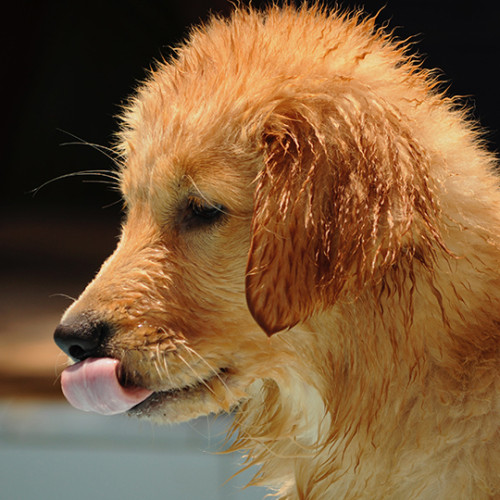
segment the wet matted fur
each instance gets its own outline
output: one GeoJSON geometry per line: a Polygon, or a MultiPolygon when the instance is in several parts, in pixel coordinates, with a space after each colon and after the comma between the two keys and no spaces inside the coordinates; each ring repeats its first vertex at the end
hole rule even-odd
{"type": "Polygon", "coordinates": [[[160,63],[124,109],[118,149],[122,159],[120,181],[127,212],[120,243],[99,274],[62,318],[64,327],[99,336],[99,345],[72,353],[75,358],[106,356],[120,360],[120,383],[151,389],[154,394],[129,412],[159,422],[181,421],[212,413],[234,410],[235,447],[247,450],[249,463],[261,464],[255,483],[275,487],[283,499],[490,499],[500,497],[499,467],[500,192],[494,157],[485,150],[476,127],[454,101],[441,94],[433,77],[370,18],[313,8],[271,7],[263,12],[238,7],[229,20],[216,18],[196,29],[169,62],[160,63]]]}

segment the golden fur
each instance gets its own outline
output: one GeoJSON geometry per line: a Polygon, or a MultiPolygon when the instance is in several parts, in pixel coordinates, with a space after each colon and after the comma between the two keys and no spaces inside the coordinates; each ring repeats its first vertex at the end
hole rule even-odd
{"type": "Polygon", "coordinates": [[[235,409],[235,448],[248,450],[248,463],[262,465],[254,483],[274,487],[285,499],[500,499],[499,404],[500,259],[500,192],[494,157],[484,149],[478,132],[455,102],[439,93],[434,77],[407,54],[407,48],[376,27],[373,19],[315,8],[271,7],[264,12],[239,8],[229,20],[215,18],[193,32],[171,61],[159,64],[124,111],[119,149],[124,161],[120,176],[127,214],[119,247],[65,317],[65,322],[83,314],[111,324],[114,331],[101,350],[121,360],[121,380],[164,394],[132,412],[157,421],[177,421],[235,409]],[[198,216],[195,207],[220,206],[224,213],[213,223],[198,216]]]}

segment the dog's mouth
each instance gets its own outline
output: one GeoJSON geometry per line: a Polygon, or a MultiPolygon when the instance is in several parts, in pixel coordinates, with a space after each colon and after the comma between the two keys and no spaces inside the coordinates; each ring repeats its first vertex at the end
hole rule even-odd
{"type": "Polygon", "coordinates": [[[224,385],[228,370],[222,369],[205,379],[199,380],[192,384],[163,391],[153,391],[140,387],[123,385],[120,380],[119,371],[119,360],[111,358],[89,358],[65,369],[61,375],[61,385],[63,393],[68,401],[76,408],[84,411],[107,415],[127,413],[137,416],[150,415],[162,408],[168,403],[179,403],[183,401],[196,400],[200,402],[208,396],[217,396],[217,386],[224,385]]]}
{"type": "Polygon", "coordinates": [[[215,400],[220,399],[219,403],[223,399],[217,390],[218,386],[225,386],[228,370],[222,369],[205,379],[199,380],[192,384],[163,391],[156,391],[139,403],[128,410],[128,414],[139,417],[144,416],[150,416],[158,412],[165,411],[165,405],[177,404],[188,401],[197,401],[202,403],[208,396],[215,400]]]}

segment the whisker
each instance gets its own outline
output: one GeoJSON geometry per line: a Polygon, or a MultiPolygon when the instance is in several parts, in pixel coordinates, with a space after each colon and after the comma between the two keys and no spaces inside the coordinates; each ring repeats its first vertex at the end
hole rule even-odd
{"type": "Polygon", "coordinates": [[[158,367],[158,372],[161,377],[164,373],[165,374],[171,386],[175,386],[169,370],[167,356],[163,354],[160,350],[160,346],[158,343],[156,346],[157,363],[158,367]],[[162,370],[160,373],[160,369],[162,370]]]}
{"type": "Polygon", "coordinates": [[[114,175],[111,171],[103,170],[85,170],[83,171],[73,172],[61,175],[51,179],[43,183],[36,188],[28,192],[35,196],[37,195],[40,190],[54,182],[68,178],[74,177],[85,176],[97,176],[106,178],[111,180],[105,184],[110,185],[117,189],[120,187],[118,186],[119,180],[119,174],[114,175]]]}
{"type": "Polygon", "coordinates": [[[49,299],[50,298],[60,297],[68,299],[73,302],[74,302],[78,299],[63,293],[56,293],[49,295],[49,299]]]}
{"type": "Polygon", "coordinates": [[[123,203],[123,201],[121,198],[111,203],[105,205],[101,208],[106,209],[115,206],[115,205],[123,203]]]}
{"type": "Polygon", "coordinates": [[[63,142],[58,145],[63,146],[72,146],[76,145],[83,146],[87,146],[97,150],[103,154],[114,162],[117,160],[113,157],[115,156],[120,157],[124,155],[114,150],[113,148],[84,140],[80,139],[77,141],[73,141],[63,142]]]}
{"type": "Polygon", "coordinates": [[[27,192],[35,196],[43,188],[52,183],[61,180],[73,177],[86,176],[90,177],[92,176],[99,177],[99,180],[85,180],[82,182],[89,182],[106,184],[119,191],[120,183],[124,157],[121,153],[112,148],[86,141],[74,134],[58,128],[57,130],[74,138],[78,142],[69,142],[61,143],[60,146],[75,145],[83,145],[91,147],[102,154],[112,162],[114,169],[93,169],[85,170],[63,174],[54,178],[50,179],[39,186],[27,192]]]}
{"type": "Polygon", "coordinates": [[[214,396],[217,396],[215,392],[199,374],[192,366],[188,361],[187,361],[177,352],[176,354],[179,358],[192,372],[201,384],[205,386],[214,396]]]}
{"type": "Polygon", "coordinates": [[[61,377],[63,369],[69,366],[69,361],[67,356],[60,351],[59,350],[54,366],[54,380],[53,384],[59,383],[59,381],[61,377]]]}
{"type": "Polygon", "coordinates": [[[227,391],[231,394],[233,394],[231,390],[223,379],[220,375],[220,372],[209,363],[203,356],[199,354],[196,350],[189,346],[184,344],[183,346],[187,351],[189,354],[194,355],[202,362],[207,366],[214,375],[216,377],[217,377],[227,391]]]}
{"type": "Polygon", "coordinates": [[[95,143],[90,142],[85,140],[77,135],[63,129],[57,128],[58,131],[67,135],[77,140],[77,142],[71,142],[61,143],[61,146],[70,145],[83,145],[88,146],[98,151],[104,155],[104,156],[113,161],[114,164],[118,166],[120,165],[116,158],[123,159],[124,155],[114,149],[106,146],[95,143]]]}
{"type": "Polygon", "coordinates": [[[112,182],[104,180],[83,180],[82,183],[89,184],[104,184],[110,186],[114,187],[112,188],[117,188],[117,186],[112,182]]]}

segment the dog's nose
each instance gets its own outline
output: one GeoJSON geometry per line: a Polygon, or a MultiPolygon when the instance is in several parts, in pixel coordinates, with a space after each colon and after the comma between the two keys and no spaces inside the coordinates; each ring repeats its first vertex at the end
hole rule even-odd
{"type": "Polygon", "coordinates": [[[65,353],[74,359],[80,361],[90,357],[99,355],[99,351],[105,339],[110,333],[110,329],[108,324],[104,322],[91,320],[85,316],[80,316],[72,320],[61,323],[56,329],[54,333],[54,341],[65,353]]]}

